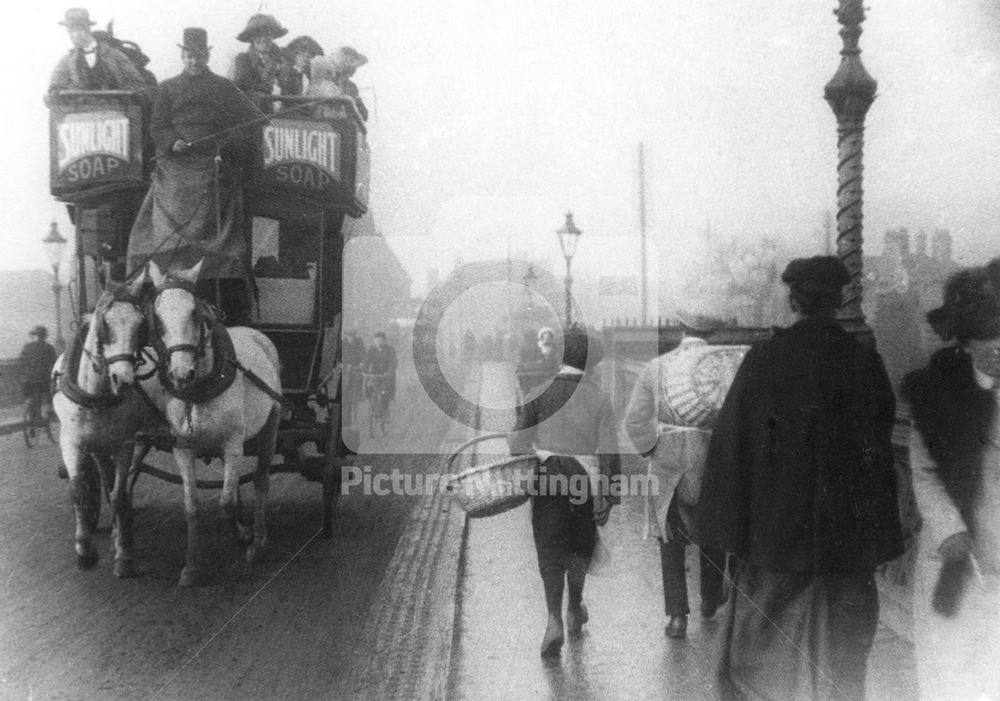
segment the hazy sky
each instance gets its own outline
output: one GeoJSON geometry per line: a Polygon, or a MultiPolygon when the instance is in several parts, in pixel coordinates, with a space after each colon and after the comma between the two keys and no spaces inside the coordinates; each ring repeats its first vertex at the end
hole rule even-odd
{"type": "MultiPolygon", "coordinates": [[[[821,93],[840,60],[834,0],[651,0],[586,1],[380,0],[344,3],[273,0],[264,6],[291,30],[281,42],[308,33],[328,49],[351,43],[371,58],[356,78],[373,113],[370,123],[373,171],[371,201],[377,227],[388,236],[425,237],[407,258],[419,282],[428,263],[449,267],[453,256],[499,255],[507,248],[538,258],[557,253],[555,231],[571,208],[584,237],[636,234],[636,145],[642,139],[647,145],[650,238],[659,246],[664,272],[684,268],[697,255],[696,236],[708,220],[718,235],[774,235],[795,251],[819,248],[822,213],[835,206],[836,135],[834,118],[821,93]]],[[[950,228],[961,259],[976,263],[1000,249],[1000,21],[994,0],[872,0],[861,43],[866,67],[879,82],[879,93],[867,121],[865,165],[865,228],[871,252],[879,251],[886,227],[950,228]]],[[[54,217],[70,232],[65,213],[47,196],[47,115],[41,100],[51,69],[70,43],[59,21],[69,3],[45,0],[18,4],[1,52],[11,85],[3,118],[6,167],[0,171],[0,268],[44,266],[39,242],[54,217]]],[[[206,26],[214,49],[211,66],[226,75],[233,56],[244,46],[234,38],[260,2],[98,0],[87,5],[99,24],[114,18],[117,36],[138,41],[153,60],[150,67],[162,80],[180,71],[178,43],[184,26],[206,26]]]]}

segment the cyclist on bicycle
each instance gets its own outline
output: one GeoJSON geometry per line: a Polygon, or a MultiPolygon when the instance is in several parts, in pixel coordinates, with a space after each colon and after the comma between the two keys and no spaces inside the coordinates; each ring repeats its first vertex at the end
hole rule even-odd
{"type": "Polygon", "coordinates": [[[47,343],[47,328],[40,325],[33,328],[29,333],[29,342],[23,346],[20,356],[20,361],[22,376],[22,394],[26,401],[39,400],[39,414],[40,418],[52,418],[51,391],[51,374],[57,358],[56,352],[52,345],[47,343]]]}
{"type": "MultiPolygon", "coordinates": [[[[384,332],[379,331],[374,334],[374,345],[369,348],[362,364],[362,371],[367,374],[383,377],[385,382],[384,406],[385,414],[388,415],[389,401],[395,399],[395,377],[397,362],[395,350],[386,343],[386,336],[384,332]]],[[[368,381],[365,385],[365,396],[370,398],[371,392],[368,381]]]]}

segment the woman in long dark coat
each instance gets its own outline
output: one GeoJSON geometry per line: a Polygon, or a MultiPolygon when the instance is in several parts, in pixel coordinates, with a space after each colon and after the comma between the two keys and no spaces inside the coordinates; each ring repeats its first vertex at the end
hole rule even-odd
{"type": "Polygon", "coordinates": [[[699,544],[735,553],[739,562],[733,596],[728,604],[719,667],[723,697],[741,699],[864,699],[867,658],[878,624],[878,596],[874,579],[875,567],[902,554],[902,532],[898,512],[891,441],[895,400],[880,356],[841,328],[834,317],[849,273],[835,256],[792,260],[782,277],[790,289],[789,302],[799,319],[793,326],[752,347],[736,375],[711,438],[699,502],[698,527],[699,544]]]}
{"type": "Polygon", "coordinates": [[[541,461],[535,494],[532,499],[532,527],[540,571],[544,586],[548,617],[541,649],[543,658],[558,655],[564,640],[562,606],[564,589],[569,589],[566,625],[570,634],[578,634],[590,616],[582,600],[586,575],[597,541],[597,526],[606,523],[611,507],[619,498],[609,493],[610,479],[620,473],[617,428],[610,401],[586,369],[597,364],[601,358],[600,344],[581,331],[571,329],[564,337],[563,364],[549,386],[524,407],[509,440],[512,455],[537,453],[541,461]],[[584,484],[584,493],[570,493],[559,485],[584,484]]]}
{"type": "Polygon", "coordinates": [[[1000,258],[987,267],[960,271],[945,286],[944,305],[928,314],[928,320],[943,339],[956,342],[934,353],[926,368],[913,372],[903,381],[903,395],[910,404],[915,428],[910,436],[910,463],[916,499],[922,519],[914,591],[914,612],[918,684],[923,699],[1000,699],[1000,420],[1000,258]]]}

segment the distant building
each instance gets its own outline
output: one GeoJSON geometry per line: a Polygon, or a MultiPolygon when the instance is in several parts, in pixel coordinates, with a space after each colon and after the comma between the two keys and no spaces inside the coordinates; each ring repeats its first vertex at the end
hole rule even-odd
{"type": "Polygon", "coordinates": [[[940,305],[943,285],[949,275],[960,267],[952,258],[952,236],[947,230],[939,229],[933,233],[929,254],[927,248],[927,236],[922,230],[912,237],[905,227],[886,231],[883,240],[883,253],[879,256],[865,256],[864,263],[865,278],[864,301],[865,314],[875,333],[876,340],[894,384],[908,371],[923,364],[933,349],[940,345],[940,340],[933,333],[925,320],[926,312],[940,305]]]}

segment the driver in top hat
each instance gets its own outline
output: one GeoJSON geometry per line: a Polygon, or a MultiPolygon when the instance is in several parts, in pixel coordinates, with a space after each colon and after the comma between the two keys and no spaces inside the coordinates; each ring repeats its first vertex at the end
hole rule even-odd
{"type": "Polygon", "coordinates": [[[95,23],[90,18],[88,10],[84,8],[70,8],[60,23],[67,28],[73,47],[57,64],[50,81],[49,92],[64,90],[143,90],[148,86],[143,77],[125,54],[94,36],[92,28],[95,23]]]}
{"type": "Polygon", "coordinates": [[[201,298],[219,306],[228,325],[243,325],[250,322],[249,257],[242,202],[242,170],[250,152],[249,128],[259,122],[260,112],[229,80],[212,72],[208,65],[210,50],[205,29],[188,27],[183,34],[182,53],[183,73],[162,83],[153,110],[150,130],[158,155],[152,183],[129,237],[129,266],[134,269],[151,259],[164,268],[188,268],[204,259],[199,285],[201,298]]]}

